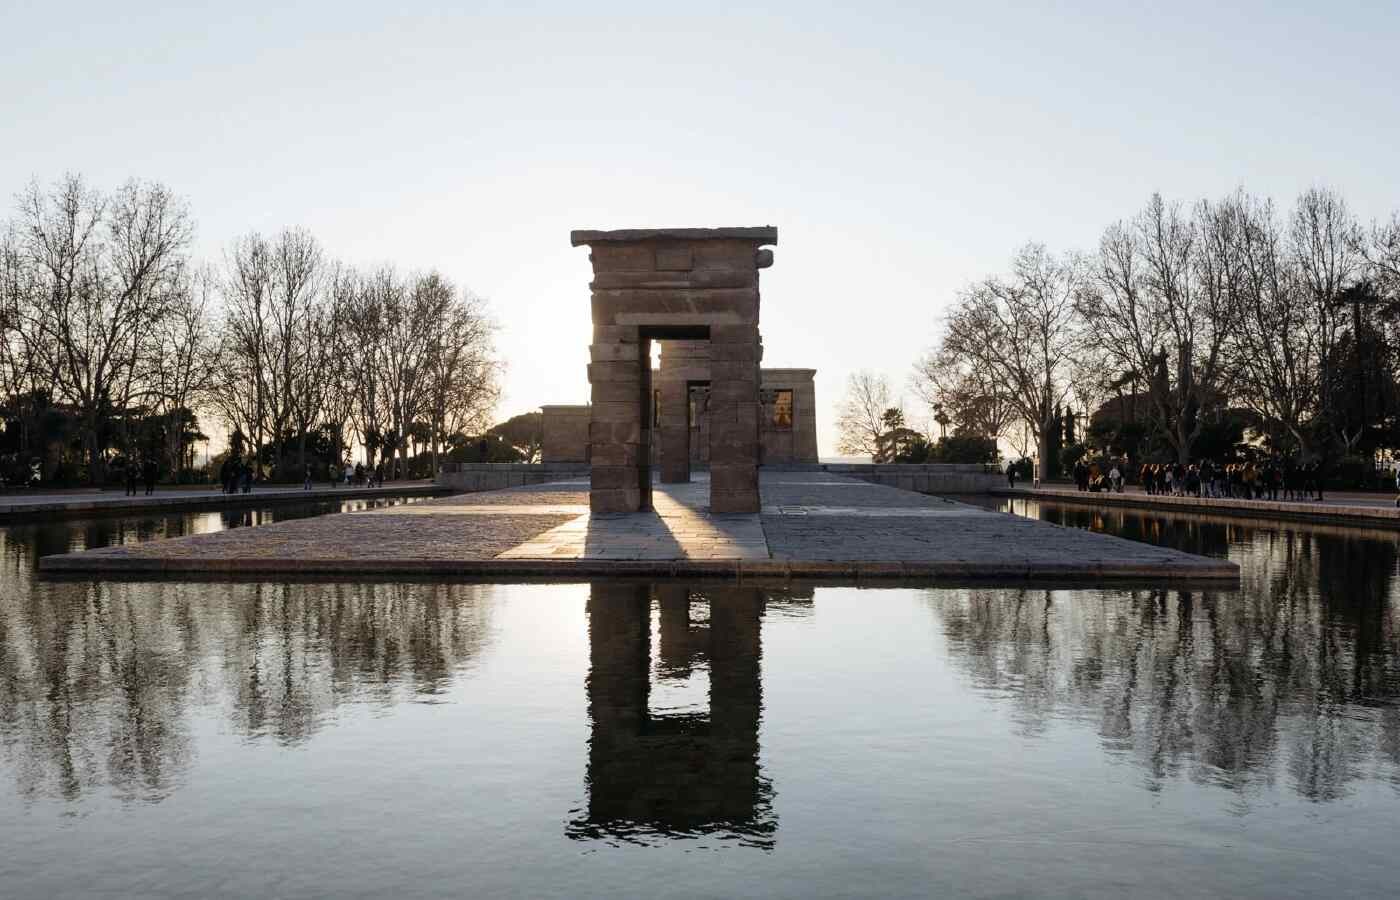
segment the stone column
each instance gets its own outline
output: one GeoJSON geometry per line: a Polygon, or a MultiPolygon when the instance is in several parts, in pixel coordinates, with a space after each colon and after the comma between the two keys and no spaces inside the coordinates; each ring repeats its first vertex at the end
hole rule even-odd
{"type": "Polygon", "coordinates": [[[649,471],[643,432],[643,392],[650,361],[642,358],[642,344],[637,326],[595,325],[589,370],[592,396],[592,413],[589,429],[591,468],[590,510],[594,513],[618,513],[636,511],[643,508],[644,499],[638,471],[649,471]]]}
{"type": "Polygon", "coordinates": [[[794,461],[801,463],[818,463],[818,445],[816,427],[816,409],[814,379],[815,370],[809,370],[805,379],[798,384],[794,391],[794,411],[793,415],[794,433],[794,461]]]}
{"type": "Polygon", "coordinates": [[[633,785],[647,773],[639,767],[645,760],[638,745],[648,718],[650,683],[650,600],[647,585],[594,583],[586,605],[590,664],[585,686],[591,730],[588,754],[589,814],[595,820],[623,819],[633,810],[633,785]]]}
{"type": "Polygon", "coordinates": [[[690,481],[691,433],[689,383],[698,381],[706,382],[710,379],[708,342],[695,340],[662,340],[661,356],[656,387],[661,391],[661,421],[657,424],[660,446],[660,481],[667,483],[682,483],[690,481]]]}
{"type": "Polygon", "coordinates": [[[752,324],[718,325],[711,328],[711,382],[708,417],[710,437],[710,508],[713,513],[757,513],[760,509],[758,478],[760,399],[759,390],[760,339],[755,320],[752,324]]]}
{"type": "Polygon", "coordinates": [[[656,386],[660,391],[660,403],[662,420],[659,424],[661,453],[660,468],[660,481],[664,483],[684,483],[690,481],[689,448],[690,431],[688,409],[688,390],[685,380],[664,379],[656,386]]]}
{"type": "Polygon", "coordinates": [[[710,754],[720,775],[715,784],[723,792],[727,809],[734,815],[750,815],[761,799],[762,789],[759,777],[759,730],[762,707],[761,658],[761,629],[764,603],[759,590],[746,588],[720,588],[706,591],[710,604],[709,660],[710,664],[710,754]]]}

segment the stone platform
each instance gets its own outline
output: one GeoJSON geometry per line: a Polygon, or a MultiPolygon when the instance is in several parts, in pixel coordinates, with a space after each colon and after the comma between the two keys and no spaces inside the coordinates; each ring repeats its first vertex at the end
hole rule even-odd
{"type": "Polygon", "coordinates": [[[827,473],[762,472],[760,513],[712,515],[706,507],[708,480],[656,487],[653,512],[606,515],[590,514],[586,481],[562,482],[434,499],[416,504],[44,557],[39,569],[51,573],[249,576],[282,575],[424,575],[574,578],[609,576],[867,578],[1036,581],[1137,580],[1164,582],[1239,580],[1234,563],[1046,523],[827,473]]]}

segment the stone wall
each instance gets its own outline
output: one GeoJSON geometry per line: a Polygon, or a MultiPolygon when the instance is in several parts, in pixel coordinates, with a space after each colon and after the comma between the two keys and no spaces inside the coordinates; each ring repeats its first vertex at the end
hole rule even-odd
{"type": "Polygon", "coordinates": [[[988,470],[980,464],[827,464],[821,467],[831,473],[859,479],[877,484],[928,494],[989,493],[1006,485],[1006,475],[1000,472],[988,470]]]}
{"type": "Polygon", "coordinates": [[[764,403],[760,434],[762,445],[761,464],[817,463],[818,459],[814,377],[816,369],[765,369],[760,374],[761,394],[764,403]],[[778,391],[791,391],[793,399],[792,418],[790,425],[782,428],[775,420],[774,405],[778,391]]]}
{"type": "Polygon", "coordinates": [[[503,464],[499,463],[448,463],[441,467],[436,483],[461,492],[474,492],[494,490],[568,480],[573,481],[589,478],[590,466],[584,463],[503,464]]]}
{"type": "Polygon", "coordinates": [[[589,426],[591,419],[591,408],[587,405],[547,405],[542,407],[542,449],[541,458],[543,463],[583,463],[589,461],[589,426]]]}
{"type": "MultiPolygon", "coordinates": [[[[652,463],[660,469],[663,483],[687,481],[689,468],[709,466],[709,453],[710,349],[707,341],[662,341],[660,367],[653,371],[653,390],[658,393],[659,440],[652,443],[652,463]]],[[[760,390],[759,433],[760,465],[818,462],[814,369],[761,368],[759,382],[760,390]],[[790,391],[793,400],[791,421],[783,425],[777,421],[775,404],[779,391],[790,391]]]]}

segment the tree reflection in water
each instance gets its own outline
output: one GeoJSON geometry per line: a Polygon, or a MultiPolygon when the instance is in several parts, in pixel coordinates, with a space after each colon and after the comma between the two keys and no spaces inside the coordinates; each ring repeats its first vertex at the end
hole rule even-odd
{"type": "Polygon", "coordinates": [[[439,693],[484,644],[490,609],[483,586],[431,584],[218,584],[35,582],[25,596],[0,603],[0,748],[24,798],[57,795],[71,800],[104,786],[122,798],[159,800],[178,786],[192,754],[191,719],[196,707],[222,703],[236,732],[294,745],[310,738],[344,702],[394,702],[439,693]]]}
{"type": "Polygon", "coordinates": [[[1041,591],[996,589],[928,592],[928,601],[941,620],[953,654],[977,686],[1011,698],[1025,732],[1038,734],[1054,717],[1067,716],[1093,723],[1107,751],[1140,764],[1150,791],[1181,775],[1241,792],[1282,775],[1299,795],[1318,802],[1340,798],[1357,779],[1385,778],[1400,789],[1400,604],[1395,595],[1398,536],[1394,532],[1113,509],[1108,511],[1016,500],[1016,512],[1073,527],[1089,528],[1232,559],[1243,568],[1240,591],[1041,591]]]}

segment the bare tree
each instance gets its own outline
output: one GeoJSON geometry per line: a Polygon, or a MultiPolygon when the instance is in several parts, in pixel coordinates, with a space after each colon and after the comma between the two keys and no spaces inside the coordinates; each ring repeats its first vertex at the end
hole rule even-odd
{"type": "MultiPolygon", "coordinates": [[[[363,277],[350,266],[336,262],[328,270],[324,299],[314,320],[322,343],[318,351],[322,356],[324,383],[319,409],[319,420],[328,430],[333,443],[337,462],[341,459],[353,430],[352,422],[357,396],[353,389],[358,341],[349,325],[358,307],[363,287],[363,277]]],[[[312,399],[306,399],[306,405],[310,410],[312,399]]]]}
{"type": "Polygon", "coordinates": [[[1226,370],[1223,346],[1238,318],[1243,267],[1235,234],[1240,225],[1233,202],[1198,204],[1191,213],[1154,195],[1144,210],[1130,222],[1113,224],[1103,236],[1095,268],[1095,289],[1085,293],[1080,308],[1100,345],[1120,369],[1141,372],[1147,384],[1152,421],[1182,462],[1189,461],[1191,450],[1205,423],[1202,411],[1218,404],[1224,395],[1226,370]]]}
{"type": "Polygon", "coordinates": [[[1333,383],[1332,368],[1338,337],[1345,313],[1337,304],[1338,295],[1354,281],[1361,263],[1359,226],[1354,216],[1340,195],[1326,188],[1312,188],[1298,198],[1290,225],[1292,244],[1301,281],[1316,309],[1319,345],[1320,382],[1323,387],[1319,412],[1323,421],[1345,444],[1359,436],[1343,434],[1344,424],[1334,416],[1326,387],[1333,383]]]}
{"type": "Polygon", "coordinates": [[[499,381],[501,366],[495,358],[493,341],[495,326],[486,314],[483,301],[469,293],[459,293],[432,332],[424,382],[425,389],[424,406],[430,429],[433,472],[437,472],[440,465],[440,442],[454,434],[482,432],[500,396],[499,381]]]}
{"type": "Polygon", "coordinates": [[[360,278],[353,302],[347,311],[344,328],[353,338],[345,344],[348,381],[345,386],[353,398],[351,418],[366,453],[366,462],[371,465],[385,443],[393,411],[381,361],[383,357],[381,350],[388,310],[402,308],[407,288],[392,267],[386,265],[378,268],[360,278]]]}
{"type": "Polygon", "coordinates": [[[893,405],[889,386],[885,378],[868,370],[862,370],[851,374],[848,378],[846,394],[840,406],[837,421],[839,451],[844,454],[874,457],[880,450],[879,438],[884,433],[883,414],[893,405]]]}
{"type": "Polygon", "coordinates": [[[382,326],[376,348],[381,381],[388,406],[388,421],[403,469],[408,469],[409,436],[425,403],[429,361],[434,347],[434,333],[440,333],[449,315],[456,296],[456,288],[437,272],[412,276],[399,290],[388,292],[381,310],[382,326]]]}
{"type": "Polygon", "coordinates": [[[1322,355],[1321,310],[1301,278],[1295,254],[1270,202],[1240,194],[1236,200],[1242,225],[1237,232],[1244,272],[1240,317],[1227,345],[1233,395],[1264,420],[1274,424],[1293,439],[1305,454],[1309,448],[1309,430],[1305,427],[1318,410],[1320,364],[1322,355]]]}
{"type": "Polygon", "coordinates": [[[153,332],[151,338],[155,344],[150,375],[150,389],[154,397],[154,413],[164,420],[166,444],[165,450],[171,470],[177,472],[183,465],[185,418],[203,405],[216,373],[216,349],[209,321],[209,315],[217,289],[217,277],[209,268],[182,271],[168,313],[153,332]]]}
{"type": "Polygon", "coordinates": [[[271,249],[263,236],[251,234],[234,242],[226,257],[224,278],[222,284],[223,306],[216,362],[217,374],[211,400],[231,429],[247,437],[255,449],[263,444],[267,409],[271,402],[269,362],[273,354],[270,348],[269,322],[273,288],[273,266],[271,249]]]}
{"type": "Polygon", "coordinates": [[[996,439],[1003,437],[1017,416],[1014,405],[993,371],[951,351],[941,344],[916,362],[910,382],[912,388],[929,410],[934,421],[943,426],[945,422],[954,424],[955,430],[996,439]]]}
{"type": "MultiPolygon", "coordinates": [[[[320,341],[317,317],[323,265],[323,253],[316,239],[304,229],[286,229],[279,234],[273,245],[273,301],[271,305],[271,395],[269,431],[279,447],[296,423],[300,448],[300,465],[305,466],[307,432],[315,418],[311,403],[318,399],[322,389],[324,348],[320,341]]],[[[284,462],[284,454],[278,453],[278,465],[284,462]]]]}
{"type": "Polygon", "coordinates": [[[129,182],[110,197],[88,188],[79,176],[68,175],[47,191],[34,183],[20,199],[21,236],[18,263],[29,271],[23,282],[34,292],[24,305],[32,338],[28,345],[59,397],[73,406],[81,421],[90,481],[100,483],[106,475],[99,429],[111,405],[131,397],[146,335],[167,313],[193,230],[184,205],[161,185],[129,182]]]}
{"type": "Polygon", "coordinates": [[[1028,243],[1015,257],[1010,277],[992,277],[966,288],[945,324],[944,349],[988,374],[1035,438],[1043,478],[1051,474],[1049,442],[1053,429],[1060,427],[1057,412],[1071,395],[1073,366],[1082,344],[1082,332],[1074,304],[1084,285],[1084,267],[1074,256],[1056,258],[1041,245],[1028,243]]]}
{"type": "Polygon", "coordinates": [[[1400,301],[1400,213],[1393,213],[1391,219],[1383,224],[1373,224],[1366,241],[1362,247],[1362,254],[1370,271],[1369,276],[1380,293],[1394,301],[1400,301]]]}
{"type": "Polygon", "coordinates": [[[280,444],[288,436],[301,404],[302,422],[307,422],[307,381],[319,380],[323,373],[316,368],[316,345],[311,342],[321,281],[322,252],[314,237],[303,229],[286,229],[270,240],[254,232],[235,242],[227,255],[223,285],[224,313],[221,331],[219,388],[213,399],[228,423],[248,435],[256,452],[271,441],[280,444]]]}

